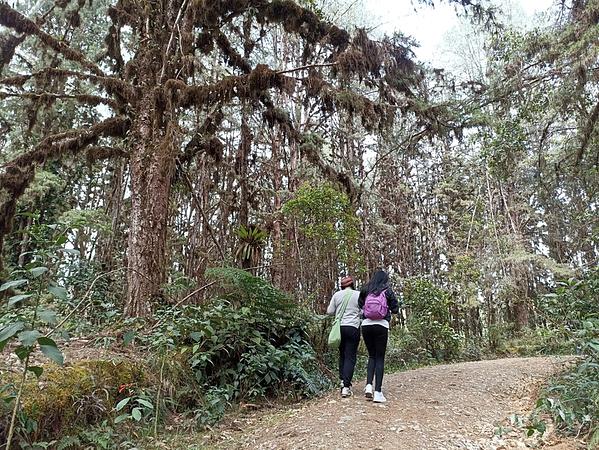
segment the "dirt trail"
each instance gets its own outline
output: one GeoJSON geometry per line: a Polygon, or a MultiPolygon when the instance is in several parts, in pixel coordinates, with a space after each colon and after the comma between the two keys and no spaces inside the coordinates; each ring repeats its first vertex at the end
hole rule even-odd
{"type": "MultiPolygon", "coordinates": [[[[385,376],[383,389],[388,401],[385,405],[366,401],[362,395],[363,381],[354,385],[355,396],[342,400],[337,392],[282,412],[255,416],[237,424],[240,431],[234,432],[220,431],[217,445],[221,448],[292,449],[346,449],[353,448],[376,449],[460,449],[477,450],[537,447],[548,443],[538,440],[525,440],[522,431],[513,431],[501,436],[494,435],[498,426],[509,426],[508,417],[514,414],[525,415],[531,408],[539,388],[548,377],[564,368],[573,358],[540,357],[482,361],[429,367],[385,376]]],[[[573,442],[560,442],[558,447],[548,448],[573,449],[579,444],[573,442]]]]}

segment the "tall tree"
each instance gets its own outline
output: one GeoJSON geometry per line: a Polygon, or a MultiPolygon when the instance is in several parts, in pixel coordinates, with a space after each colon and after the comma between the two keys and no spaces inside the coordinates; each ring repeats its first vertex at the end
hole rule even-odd
{"type": "MultiPolygon", "coordinates": [[[[40,50],[54,52],[56,63],[13,73],[0,80],[4,96],[72,102],[79,107],[101,107],[104,118],[77,129],[63,130],[42,136],[35,146],[6,163],[0,177],[0,186],[5,193],[0,202],[0,239],[9,230],[16,203],[34,177],[36,167],[52,160],[75,156],[92,147],[101,148],[103,156],[127,152],[130,169],[131,206],[127,258],[128,295],[124,312],[130,316],[144,316],[150,313],[152,300],[160,295],[160,286],[164,282],[167,264],[166,243],[172,181],[184,148],[194,156],[208,150],[205,146],[218,131],[223,118],[220,112],[226,104],[239,109],[247,105],[255,110],[274,111],[271,91],[312,98],[325,111],[346,109],[359,116],[367,129],[375,130],[390,124],[396,114],[413,112],[426,121],[435,121],[434,114],[414,97],[421,77],[405,45],[399,39],[370,40],[362,30],[353,36],[291,0],[264,0],[208,1],[170,0],[143,2],[132,0],[120,0],[106,6],[105,51],[100,55],[90,53],[90,48],[77,39],[77,26],[84,20],[93,20],[82,13],[85,2],[58,1],[47,5],[44,14],[28,17],[5,2],[0,3],[0,24],[13,31],[3,42],[3,62],[8,64],[22,40],[31,39],[40,50]],[[299,37],[302,42],[305,66],[284,70],[267,65],[254,54],[257,45],[274,26],[299,37]],[[66,88],[55,92],[51,85],[41,92],[37,80],[67,79],[66,88]],[[187,129],[186,116],[191,109],[203,114],[204,123],[195,129],[187,129]],[[369,90],[368,95],[344,88],[348,80],[356,80],[369,90]],[[191,149],[183,145],[195,131],[195,139],[191,149]],[[57,7],[66,10],[65,14],[53,16],[57,7]],[[221,69],[214,71],[210,62],[220,64],[221,69]],[[56,30],[51,30],[45,23],[52,23],[56,30]]],[[[314,154],[306,155],[330,178],[335,179],[353,194],[353,182],[314,154]]],[[[290,140],[302,141],[302,134],[287,123],[284,128],[290,140]]],[[[274,121],[286,121],[284,114],[270,114],[274,121]]]]}

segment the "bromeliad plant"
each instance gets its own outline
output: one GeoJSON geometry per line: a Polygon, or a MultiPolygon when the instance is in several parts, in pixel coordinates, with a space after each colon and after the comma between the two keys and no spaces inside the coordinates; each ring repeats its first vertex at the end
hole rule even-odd
{"type": "Polygon", "coordinates": [[[249,268],[253,266],[257,266],[260,260],[261,255],[268,236],[268,232],[254,225],[251,225],[247,227],[241,225],[237,231],[237,234],[240,241],[239,247],[237,248],[236,255],[237,259],[240,261],[243,268],[249,268]]]}
{"type": "Polygon", "coordinates": [[[0,305],[0,309],[17,310],[17,314],[6,314],[11,318],[0,330],[0,351],[10,347],[22,363],[23,367],[17,387],[17,393],[9,396],[8,401],[14,401],[5,450],[9,450],[14,436],[16,419],[28,373],[32,373],[39,378],[43,372],[43,367],[31,364],[31,357],[37,350],[59,365],[63,365],[63,356],[55,341],[50,338],[56,328],[57,317],[55,312],[44,304],[53,299],[67,300],[67,290],[56,283],[51,276],[66,254],[74,251],[62,248],[67,240],[64,232],[57,233],[57,226],[34,227],[31,231],[34,243],[39,243],[38,250],[23,255],[23,259],[27,261],[24,265],[13,270],[9,280],[0,285],[0,294],[7,296],[0,305]]]}

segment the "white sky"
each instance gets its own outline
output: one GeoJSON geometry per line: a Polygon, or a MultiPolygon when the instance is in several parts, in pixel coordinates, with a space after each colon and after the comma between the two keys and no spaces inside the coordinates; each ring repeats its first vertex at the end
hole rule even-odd
{"type": "MultiPolygon", "coordinates": [[[[414,50],[420,60],[432,61],[436,51],[443,42],[447,32],[459,24],[455,9],[462,11],[461,7],[449,5],[447,1],[437,0],[434,8],[414,2],[416,6],[409,0],[363,0],[363,5],[370,15],[369,22],[379,26],[376,30],[388,33],[398,30],[407,35],[412,35],[422,46],[414,50]]],[[[546,11],[554,4],[554,0],[502,0],[495,2],[501,5],[502,9],[511,10],[515,20],[519,23],[527,23],[533,26],[537,21],[533,20],[536,14],[546,11]]]]}

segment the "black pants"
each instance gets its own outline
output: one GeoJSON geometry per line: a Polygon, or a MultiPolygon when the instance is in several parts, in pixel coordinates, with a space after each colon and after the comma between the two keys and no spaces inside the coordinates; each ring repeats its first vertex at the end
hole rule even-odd
{"type": "Polygon", "coordinates": [[[381,391],[384,371],[384,361],[388,338],[388,329],[381,325],[366,325],[362,327],[362,333],[364,341],[368,351],[369,356],[367,370],[367,384],[372,384],[374,379],[376,379],[375,387],[375,391],[381,391]]]}
{"type": "Polygon", "coordinates": [[[343,383],[344,387],[351,387],[357,357],[357,353],[360,337],[360,332],[358,328],[351,326],[341,326],[341,340],[339,348],[339,376],[343,383]]]}

